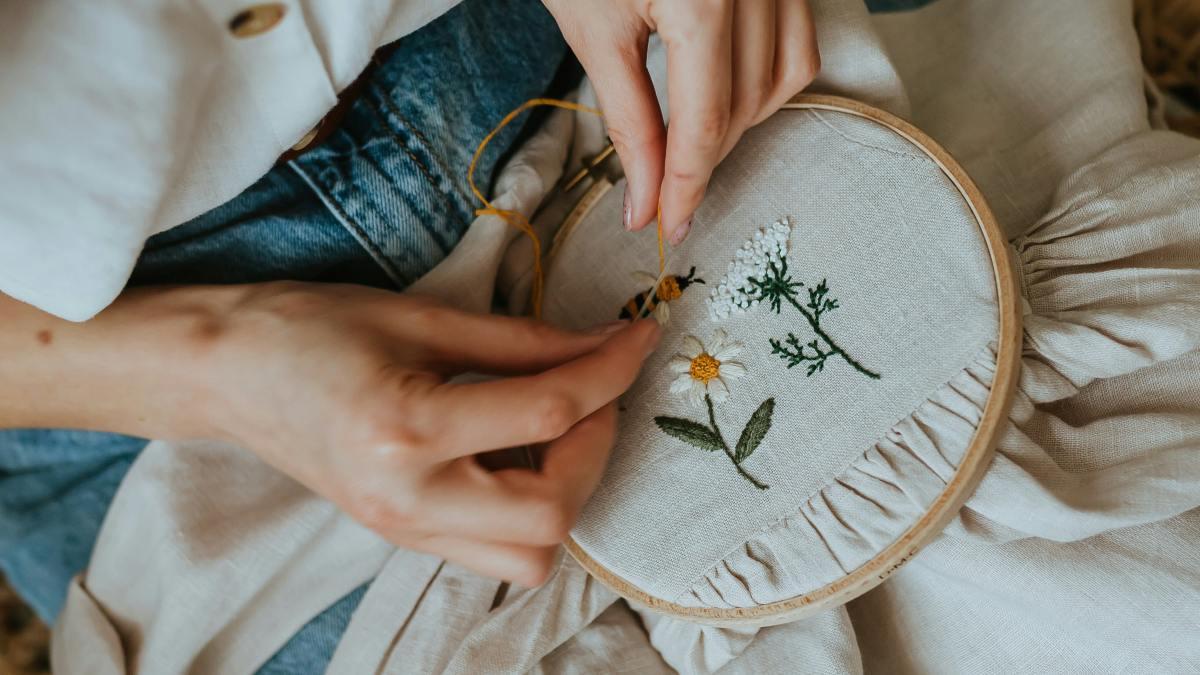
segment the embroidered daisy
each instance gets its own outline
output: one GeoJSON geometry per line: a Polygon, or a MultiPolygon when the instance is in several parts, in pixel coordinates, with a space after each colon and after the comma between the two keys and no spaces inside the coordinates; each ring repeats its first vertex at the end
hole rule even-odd
{"type": "Polygon", "coordinates": [[[723,330],[716,330],[708,348],[696,337],[689,335],[684,338],[683,351],[672,358],[668,367],[678,375],[669,389],[672,393],[684,395],[698,405],[703,403],[706,395],[716,402],[723,402],[729,395],[728,381],[743,377],[747,371],[741,363],[732,360],[744,348],[741,343],[730,341],[723,330]]]}

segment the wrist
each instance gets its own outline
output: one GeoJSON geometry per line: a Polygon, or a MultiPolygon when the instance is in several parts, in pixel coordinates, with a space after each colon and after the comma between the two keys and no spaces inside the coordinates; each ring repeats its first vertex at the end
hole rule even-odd
{"type": "Polygon", "coordinates": [[[131,385],[141,409],[142,436],[163,439],[205,438],[220,440],[233,440],[223,424],[232,372],[239,370],[234,356],[238,351],[231,348],[237,311],[252,286],[229,285],[225,286],[191,286],[137,289],[129,292],[113,321],[124,327],[116,332],[126,334],[126,345],[120,348],[128,361],[139,363],[133,370],[131,385]]]}
{"type": "Polygon", "coordinates": [[[0,427],[78,428],[158,438],[210,437],[217,428],[212,423],[220,395],[219,376],[214,370],[216,348],[222,339],[223,328],[245,287],[147,287],[127,291],[110,306],[88,322],[74,323],[59,319],[23,303],[0,296],[0,350],[9,357],[0,362],[0,427]]]}

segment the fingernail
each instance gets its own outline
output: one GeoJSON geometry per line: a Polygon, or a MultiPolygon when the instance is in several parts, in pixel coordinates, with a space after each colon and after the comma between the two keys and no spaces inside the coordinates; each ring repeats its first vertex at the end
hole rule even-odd
{"type": "Polygon", "coordinates": [[[623,221],[624,227],[627,231],[632,229],[632,209],[628,185],[627,183],[624,189],[623,214],[623,221]]]}
{"type": "Polygon", "coordinates": [[[682,243],[688,235],[692,226],[692,221],[690,217],[689,219],[675,229],[670,238],[670,243],[673,245],[678,245],[682,243]]]}
{"type": "Polygon", "coordinates": [[[630,325],[631,321],[624,319],[621,319],[599,324],[587,329],[587,333],[595,335],[606,335],[614,333],[630,325]]]}

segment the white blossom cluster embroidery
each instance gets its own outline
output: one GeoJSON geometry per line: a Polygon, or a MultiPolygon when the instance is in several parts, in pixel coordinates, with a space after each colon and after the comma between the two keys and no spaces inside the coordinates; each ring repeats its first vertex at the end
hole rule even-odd
{"type": "Polygon", "coordinates": [[[743,313],[757,307],[761,298],[751,279],[763,278],[771,267],[778,267],[787,254],[791,228],[788,218],[784,218],[762,228],[736,252],[735,259],[729,264],[726,276],[713,288],[707,301],[710,319],[720,321],[735,313],[743,313]]]}

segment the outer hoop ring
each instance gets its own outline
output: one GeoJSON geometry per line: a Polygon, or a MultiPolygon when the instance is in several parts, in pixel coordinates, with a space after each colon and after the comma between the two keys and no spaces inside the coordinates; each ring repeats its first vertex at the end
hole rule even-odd
{"type": "Polygon", "coordinates": [[[918,551],[944,529],[979,483],[990,461],[1010,408],[1019,373],[1022,336],[1021,315],[1017,281],[1007,242],[977,186],[962,168],[939,144],[914,126],[892,114],[860,102],[837,96],[801,94],[783,106],[782,110],[827,110],[855,115],[883,125],[909,141],[938,165],[969,205],[987,245],[994,272],[999,320],[997,365],[992,388],[978,428],[956,472],[926,513],[896,540],[877,555],[842,578],[799,597],[755,607],[726,609],[688,607],[653,597],[595,561],[569,536],[563,546],[593,576],[624,598],[657,612],[696,623],[718,626],[773,625],[793,621],[845,603],[874,588],[914,557],[918,551]]]}

